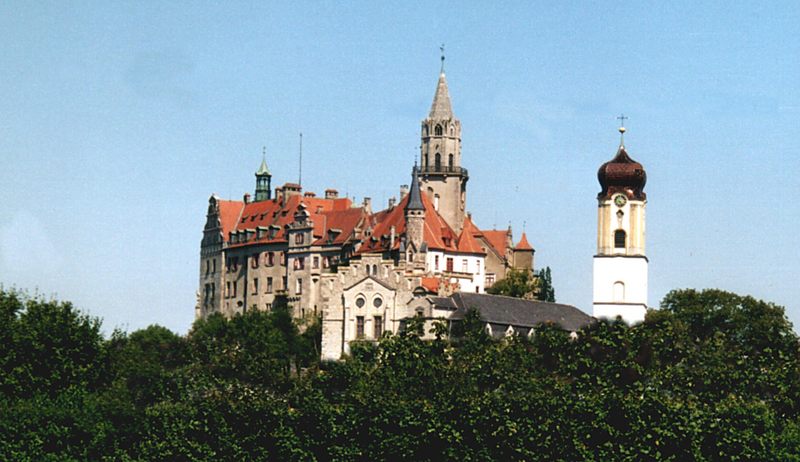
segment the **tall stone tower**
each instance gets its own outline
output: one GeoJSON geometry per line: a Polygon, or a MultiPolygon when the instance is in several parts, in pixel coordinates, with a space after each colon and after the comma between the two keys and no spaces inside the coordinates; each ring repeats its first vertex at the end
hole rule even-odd
{"type": "Polygon", "coordinates": [[[646,182],[646,174],[642,165],[629,157],[624,146],[625,127],[620,127],[621,141],[615,158],[601,166],[598,172],[598,179],[602,189],[598,196],[598,224],[597,253],[594,257],[593,272],[593,315],[598,318],[613,318],[619,316],[630,325],[643,321],[647,310],[648,270],[648,260],[645,253],[645,220],[646,196],[643,190],[646,182]]]}
{"type": "Polygon", "coordinates": [[[421,155],[420,164],[421,184],[424,193],[428,194],[434,206],[456,233],[461,233],[465,216],[466,186],[468,179],[468,171],[461,167],[461,123],[453,114],[443,65],[429,115],[421,124],[421,155]]]}

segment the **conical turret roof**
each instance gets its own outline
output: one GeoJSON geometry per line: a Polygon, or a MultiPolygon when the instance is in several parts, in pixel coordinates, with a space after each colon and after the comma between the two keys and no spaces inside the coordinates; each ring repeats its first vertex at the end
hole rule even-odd
{"type": "Polygon", "coordinates": [[[429,118],[434,119],[449,119],[453,117],[453,115],[447,82],[444,72],[442,72],[439,77],[436,92],[434,97],[429,115],[429,118]]]}
{"type": "Polygon", "coordinates": [[[256,173],[256,175],[271,175],[266,162],[265,155],[262,159],[262,162],[259,168],[256,173]]]}
{"type": "Polygon", "coordinates": [[[404,210],[425,210],[421,197],[417,167],[415,164],[412,171],[412,181],[409,194],[409,199],[407,204],[404,210]]]}

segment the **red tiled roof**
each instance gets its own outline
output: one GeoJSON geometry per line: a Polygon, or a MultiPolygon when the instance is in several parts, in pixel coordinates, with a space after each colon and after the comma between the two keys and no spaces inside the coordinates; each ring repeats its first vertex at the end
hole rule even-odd
{"type": "Polygon", "coordinates": [[[527,239],[526,234],[527,233],[523,232],[520,240],[515,247],[515,250],[533,250],[533,248],[529,243],[527,239]]]}
{"type": "Polygon", "coordinates": [[[436,277],[421,277],[421,286],[429,292],[432,293],[438,293],[439,283],[440,283],[440,279],[436,277]]]}
{"type": "MultiPolygon", "coordinates": [[[[400,236],[404,235],[406,231],[405,207],[410,197],[409,193],[393,208],[378,212],[372,215],[370,219],[373,224],[372,237],[364,241],[359,253],[378,252],[398,249],[400,244],[400,236]],[[390,236],[392,226],[394,226],[396,239],[391,249],[391,240],[383,237],[390,236]]],[[[425,211],[423,230],[423,240],[427,243],[428,248],[456,252],[457,248],[456,235],[434,208],[426,194],[422,194],[421,197],[425,211]]]]}
{"type": "Polygon", "coordinates": [[[506,251],[508,235],[508,230],[483,230],[482,232],[484,238],[490,245],[500,256],[506,256],[506,251]]]}
{"type": "Polygon", "coordinates": [[[224,242],[227,242],[229,237],[229,232],[235,228],[244,203],[240,201],[217,200],[219,211],[219,219],[222,230],[223,238],[224,242]]]}
{"type": "Polygon", "coordinates": [[[352,234],[352,229],[360,222],[355,217],[364,213],[362,208],[351,209],[352,201],[346,198],[340,199],[328,199],[295,195],[281,200],[275,199],[244,204],[238,201],[220,201],[220,213],[225,241],[229,239],[229,232],[273,226],[278,228],[274,239],[264,238],[234,245],[238,247],[258,243],[285,241],[284,227],[294,221],[294,216],[302,203],[305,207],[310,219],[314,222],[314,237],[322,238],[330,228],[341,228],[344,240],[352,234]]]}
{"type": "Polygon", "coordinates": [[[480,236],[480,230],[472,223],[471,219],[468,215],[465,219],[462,232],[458,239],[458,244],[457,248],[459,252],[477,254],[485,254],[484,250],[477,241],[475,237],[476,235],[480,236]]]}
{"type": "Polygon", "coordinates": [[[315,236],[316,234],[316,223],[320,221],[323,231],[319,238],[314,244],[321,245],[327,243],[327,235],[330,230],[337,230],[339,234],[335,234],[331,244],[340,245],[347,241],[352,235],[355,229],[367,216],[364,208],[352,208],[342,211],[335,210],[321,213],[322,220],[315,220],[315,236]]]}

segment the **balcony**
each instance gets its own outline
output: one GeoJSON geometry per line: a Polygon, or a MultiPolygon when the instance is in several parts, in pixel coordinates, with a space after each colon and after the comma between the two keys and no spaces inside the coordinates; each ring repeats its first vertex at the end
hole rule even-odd
{"type": "Polygon", "coordinates": [[[419,168],[419,173],[423,175],[439,174],[452,175],[458,175],[468,177],[468,171],[466,168],[449,166],[443,165],[429,165],[427,166],[423,166],[419,168]]]}

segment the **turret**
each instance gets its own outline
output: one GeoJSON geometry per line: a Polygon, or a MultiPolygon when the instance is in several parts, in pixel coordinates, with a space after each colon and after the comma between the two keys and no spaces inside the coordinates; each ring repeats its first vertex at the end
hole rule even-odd
{"type": "Polygon", "coordinates": [[[259,168],[255,173],[256,179],[255,202],[270,200],[271,198],[271,175],[267,166],[265,154],[265,147],[262,156],[262,162],[259,168]]]}

